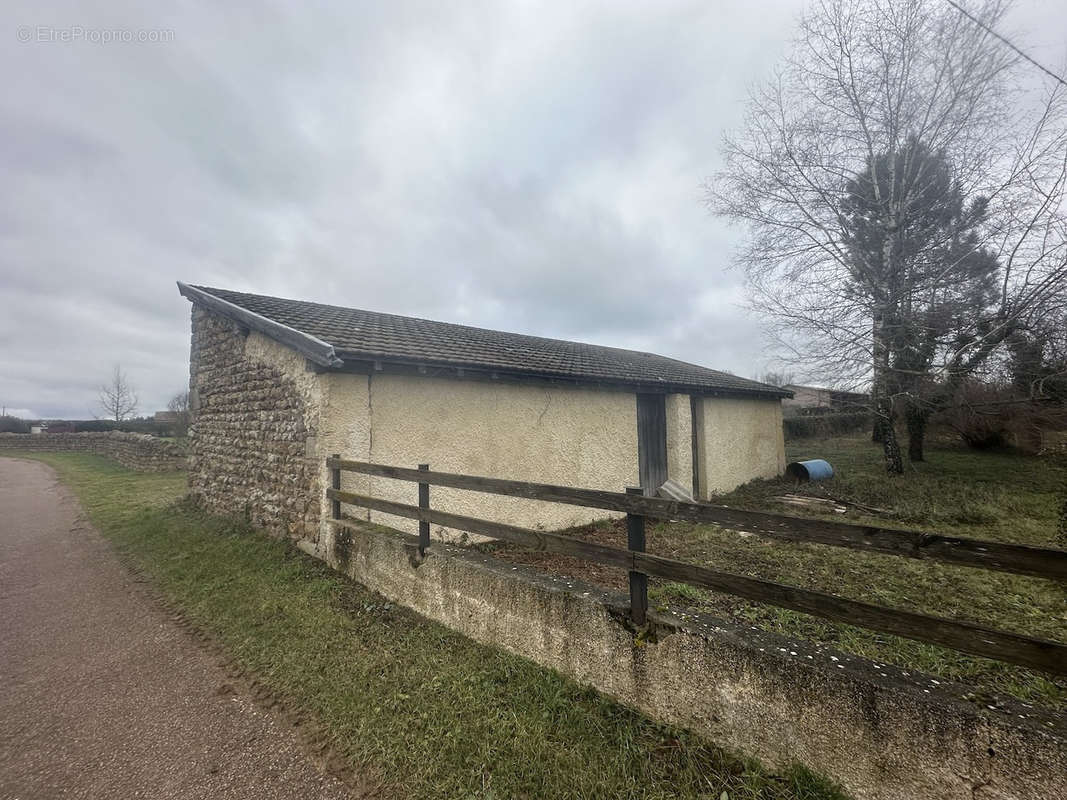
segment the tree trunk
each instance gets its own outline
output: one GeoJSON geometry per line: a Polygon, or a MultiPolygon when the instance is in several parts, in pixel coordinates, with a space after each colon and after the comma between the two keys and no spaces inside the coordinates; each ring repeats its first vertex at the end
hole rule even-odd
{"type": "Polygon", "coordinates": [[[871,441],[874,443],[884,443],[885,435],[885,420],[880,416],[875,414],[872,428],[871,441]]]}
{"type": "Polygon", "coordinates": [[[909,403],[906,414],[906,419],[909,441],[909,460],[913,462],[924,462],[924,441],[929,416],[929,412],[913,403],[909,403]]]}
{"type": "Polygon", "coordinates": [[[1057,536],[1058,542],[1062,547],[1067,547],[1067,483],[1065,483],[1063,491],[1063,502],[1060,511],[1059,520],[1057,528],[1057,536]]]}
{"type": "Polygon", "coordinates": [[[877,417],[882,421],[883,447],[887,473],[892,474],[904,474],[902,453],[898,440],[894,422],[894,413],[890,397],[883,396],[877,400],[877,417]]]}
{"type": "Polygon", "coordinates": [[[877,309],[872,324],[873,367],[872,392],[875,414],[875,434],[880,430],[887,472],[891,474],[902,474],[904,470],[902,456],[895,429],[893,403],[890,394],[889,371],[889,352],[885,329],[886,315],[884,309],[877,309]]]}

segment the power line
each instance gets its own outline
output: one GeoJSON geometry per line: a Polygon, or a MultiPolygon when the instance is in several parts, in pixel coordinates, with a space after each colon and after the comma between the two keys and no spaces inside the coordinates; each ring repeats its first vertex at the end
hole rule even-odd
{"type": "Polygon", "coordinates": [[[953,0],[946,0],[946,2],[978,26],[999,40],[1028,62],[1035,66],[1061,84],[1067,86],[1067,81],[1062,77],[1049,69],[1030,56],[1005,37],[981,21],[953,0]]]}

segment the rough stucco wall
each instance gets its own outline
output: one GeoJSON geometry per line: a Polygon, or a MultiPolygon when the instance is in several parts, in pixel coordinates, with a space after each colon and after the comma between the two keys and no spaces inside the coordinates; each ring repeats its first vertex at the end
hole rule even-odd
{"type": "MultiPolygon", "coordinates": [[[[407,467],[427,462],[436,470],[620,491],[638,481],[636,402],[634,394],[601,390],[374,374],[370,380],[371,461],[407,467]]],[[[431,502],[434,508],[523,526],[556,529],[590,522],[610,513],[580,507],[431,487],[431,502]]],[[[417,485],[376,478],[369,480],[372,495],[401,502],[417,503],[417,485]]],[[[410,531],[416,530],[417,523],[374,512],[371,519],[410,531]]],[[[449,536],[448,532],[438,529],[433,534],[449,536]]]]}
{"type": "Polygon", "coordinates": [[[554,578],[468,551],[437,543],[421,563],[415,557],[415,541],[411,538],[355,525],[350,544],[340,554],[305,548],[372,589],[478,641],[509,650],[594,687],[661,720],[699,731],[721,745],[783,770],[797,761],[843,785],[858,800],[975,800],[1050,800],[1067,796],[1067,729],[1062,721],[1011,701],[994,710],[961,700],[967,688],[762,631],[698,615],[652,614],[651,634],[640,647],[616,611],[628,601],[574,581],[554,578]]]}
{"type": "Polygon", "coordinates": [[[676,481],[687,489],[691,489],[693,481],[692,440],[692,418],[690,396],[682,394],[673,394],[666,397],[666,403],[668,477],[676,481]]]}
{"type": "Polygon", "coordinates": [[[322,380],[298,353],[256,332],[249,334],[232,322],[193,305],[190,386],[194,417],[191,432],[190,490],[207,507],[218,513],[245,516],[253,523],[275,533],[299,538],[317,535],[322,503],[321,467],[315,442],[323,398],[322,380]]]}
{"type": "Polygon", "coordinates": [[[698,427],[700,468],[700,499],[707,499],[718,493],[727,492],[750,480],[777,476],[785,471],[785,458],[781,403],[776,399],[747,399],[716,397],[704,397],[700,404],[698,427]]]}
{"type": "MultiPolygon", "coordinates": [[[[369,390],[370,378],[365,375],[327,373],[321,377],[324,389],[320,434],[316,443],[316,452],[320,471],[319,478],[322,486],[329,486],[331,477],[325,466],[325,459],[336,453],[349,460],[370,460],[371,424],[371,407],[369,390]]],[[[341,476],[341,489],[370,495],[370,477],[344,471],[341,476]]],[[[369,516],[366,510],[351,506],[344,506],[344,513],[349,516],[365,519],[369,516]]],[[[331,512],[331,502],[323,496],[321,506],[322,519],[329,519],[331,512]]],[[[332,540],[333,533],[324,528],[320,533],[328,541],[332,540]]]]}

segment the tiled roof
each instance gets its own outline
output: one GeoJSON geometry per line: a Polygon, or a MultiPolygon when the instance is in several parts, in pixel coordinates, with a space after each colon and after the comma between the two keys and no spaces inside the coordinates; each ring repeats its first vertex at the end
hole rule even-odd
{"type": "Polygon", "coordinates": [[[511,374],[654,387],[673,387],[690,390],[783,397],[790,394],[787,390],[655,354],[498,331],[377,312],[198,286],[193,288],[252,313],[328,343],[342,360],[372,360],[486,369],[511,374]]]}

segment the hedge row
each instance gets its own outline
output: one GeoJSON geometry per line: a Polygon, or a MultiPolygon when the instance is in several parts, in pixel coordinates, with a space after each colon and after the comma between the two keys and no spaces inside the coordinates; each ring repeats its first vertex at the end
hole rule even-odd
{"type": "Polygon", "coordinates": [[[788,440],[817,437],[824,437],[839,434],[848,433],[871,427],[873,422],[871,414],[866,411],[826,414],[811,416],[788,417],[783,420],[784,436],[788,440]]]}

